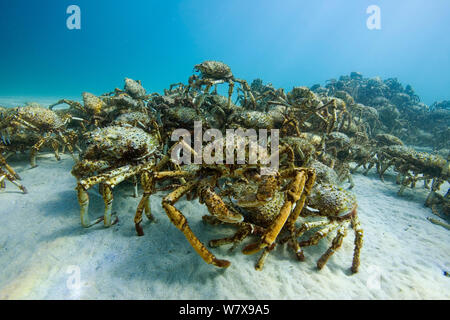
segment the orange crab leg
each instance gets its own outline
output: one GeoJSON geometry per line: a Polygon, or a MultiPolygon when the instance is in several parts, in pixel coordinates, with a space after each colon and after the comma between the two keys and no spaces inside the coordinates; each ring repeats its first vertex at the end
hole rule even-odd
{"type": "Polygon", "coordinates": [[[37,154],[44,143],[46,143],[48,136],[44,136],[34,145],[33,146],[31,150],[31,156],[30,163],[32,168],[34,168],[38,165],[36,165],[36,160],[37,154]]]}
{"type": "Polygon", "coordinates": [[[15,177],[2,169],[1,167],[0,170],[0,187],[1,189],[3,185],[3,181],[5,177],[11,182],[19,188],[22,192],[26,194],[27,193],[27,189],[22,185],[18,182],[16,181],[16,177],[15,177]]]}
{"type": "Polygon", "coordinates": [[[356,215],[356,207],[353,209],[355,210],[355,214],[352,221],[353,226],[352,226],[356,235],[354,244],[355,244],[353,260],[351,269],[353,273],[357,273],[360,263],[360,252],[363,245],[363,230],[361,229],[359,220],[356,215]]]}
{"type": "Polygon", "coordinates": [[[311,191],[315,182],[316,176],[316,174],[314,170],[308,170],[307,173],[308,177],[305,184],[304,191],[301,196],[299,200],[297,202],[295,208],[293,212],[289,217],[287,223],[288,229],[292,232],[294,232],[295,227],[295,223],[297,220],[304,206],[307,197],[311,191]]]}
{"type": "Polygon", "coordinates": [[[347,230],[346,230],[345,226],[341,226],[338,230],[336,235],[332,242],[332,244],[325,253],[321,256],[317,262],[317,266],[319,270],[323,268],[331,256],[342,246],[343,240],[347,234],[347,230]]]}
{"type": "Polygon", "coordinates": [[[163,207],[171,221],[185,236],[186,238],[195,250],[203,259],[207,264],[212,264],[218,267],[225,268],[229,267],[230,261],[217,259],[203,244],[195,235],[190,228],[186,219],[180,211],[174,207],[174,204],[185,194],[191,190],[196,186],[197,182],[190,182],[178,188],[164,198],[162,202],[163,207]]]}
{"type": "Polygon", "coordinates": [[[145,209],[145,214],[149,220],[154,220],[154,219],[151,213],[149,201],[149,196],[153,193],[154,185],[154,180],[152,176],[148,172],[144,172],[141,176],[141,183],[144,189],[144,193],[137,207],[136,214],[134,219],[136,231],[139,237],[144,235],[144,233],[141,225],[142,219],[142,214],[145,209]]]}
{"type": "Polygon", "coordinates": [[[19,175],[16,173],[12,167],[8,165],[5,158],[0,154],[0,165],[3,165],[9,173],[17,179],[19,180],[21,179],[19,175]]]}
{"type": "Polygon", "coordinates": [[[209,212],[220,220],[224,222],[231,223],[238,223],[243,222],[244,218],[241,214],[233,212],[234,211],[229,210],[219,195],[218,195],[208,187],[205,187],[201,192],[201,200],[205,203],[207,207],[209,212]]]}
{"type": "Polygon", "coordinates": [[[303,170],[298,172],[297,172],[289,188],[286,192],[285,197],[285,201],[282,207],[278,216],[272,224],[268,227],[266,232],[258,243],[248,244],[243,250],[243,254],[253,254],[273,244],[292,211],[293,204],[299,200],[302,194],[307,180],[307,173],[303,170]]]}

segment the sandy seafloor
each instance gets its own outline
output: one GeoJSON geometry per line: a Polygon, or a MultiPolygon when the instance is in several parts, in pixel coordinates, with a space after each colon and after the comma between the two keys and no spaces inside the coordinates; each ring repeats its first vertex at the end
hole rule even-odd
{"type": "MultiPolygon", "coordinates": [[[[393,176],[388,176],[384,183],[377,178],[374,171],[366,177],[355,173],[355,191],[359,204],[359,216],[365,233],[359,274],[351,275],[349,270],[353,253],[353,231],[349,232],[342,247],[330,260],[324,270],[318,271],[314,264],[331,242],[323,240],[315,247],[306,248],[306,262],[298,262],[286,246],[278,246],[268,258],[263,271],[255,271],[254,265],[259,255],[245,256],[238,250],[229,252],[227,247],[211,249],[219,258],[231,260],[232,264],[228,269],[222,270],[206,264],[195,252],[182,234],[170,223],[161,206],[162,192],[151,197],[151,207],[157,219],[156,223],[143,222],[145,237],[136,237],[133,219],[138,200],[131,197],[133,186],[126,182],[116,188],[113,210],[119,214],[120,223],[106,230],[101,223],[90,229],[82,229],[79,219],[79,208],[74,188],[76,180],[69,173],[74,161],[66,154],[60,163],[50,154],[40,154],[37,168],[30,169],[27,155],[10,157],[9,161],[21,175],[30,193],[24,196],[10,182],[0,198],[0,299],[450,299],[450,279],[442,273],[450,270],[450,231],[425,219],[433,213],[423,205],[427,191],[421,188],[406,190],[402,197],[395,195],[398,189],[393,176]],[[79,269],[80,286],[76,286],[77,273],[79,269]]],[[[192,229],[203,242],[231,234],[235,230],[228,227],[216,227],[203,224],[201,218],[208,210],[196,201],[188,202],[183,199],[176,205],[187,217],[192,229]]],[[[91,190],[91,218],[102,214],[103,202],[95,190],[91,190]]]]}
{"type": "MultiPolygon", "coordinates": [[[[7,107],[14,107],[23,106],[28,103],[32,103],[33,102],[38,103],[42,106],[46,107],[57,102],[62,99],[67,99],[76,101],[80,101],[82,99],[79,97],[64,97],[60,96],[50,97],[45,97],[23,96],[0,96],[0,106],[7,107]]],[[[59,106],[54,108],[59,109],[59,106]]],[[[63,106],[65,105],[60,105],[63,106]]]]}

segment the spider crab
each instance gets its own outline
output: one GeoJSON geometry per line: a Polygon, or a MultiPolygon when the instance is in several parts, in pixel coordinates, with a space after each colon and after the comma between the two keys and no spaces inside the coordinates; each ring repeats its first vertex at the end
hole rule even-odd
{"type": "MultiPolygon", "coordinates": [[[[189,84],[186,89],[187,94],[191,88],[200,89],[204,84],[206,87],[203,93],[207,94],[212,86],[226,82],[229,84],[228,97],[228,109],[231,105],[231,98],[233,93],[234,83],[237,82],[241,84],[244,90],[244,93],[248,94],[252,103],[254,108],[256,108],[256,102],[249,86],[245,80],[235,78],[229,66],[222,62],[216,61],[205,61],[194,66],[194,71],[200,72],[200,75],[193,74],[189,79],[189,84]]],[[[196,99],[203,99],[203,95],[196,99]]]]}
{"type": "Polygon", "coordinates": [[[160,155],[161,144],[159,134],[147,132],[139,128],[128,125],[116,125],[100,128],[86,134],[88,147],[82,155],[82,160],[73,167],[72,174],[78,179],[77,188],[78,199],[80,206],[81,225],[86,228],[102,221],[107,228],[119,220],[112,216],[113,188],[126,179],[133,177],[135,181],[135,193],[137,188],[136,175],[140,175],[142,184],[149,193],[144,193],[143,199],[139,204],[136,215],[141,218],[144,210],[148,218],[152,219],[149,203],[149,197],[153,188],[151,181],[151,171],[163,166],[167,162],[168,156],[157,163],[157,159],[160,155]],[[103,217],[90,221],[88,213],[89,200],[88,189],[99,183],[99,190],[104,200],[105,208],[103,217]]]}
{"type": "MultiPolygon", "coordinates": [[[[233,224],[239,228],[233,236],[210,241],[210,247],[216,247],[228,244],[233,244],[233,248],[248,236],[253,235],[261,236],[261,242],[248,245],[242,250],[246,254],[256,253],[263,246],[264,250],[255,266],[256,270],[261,270],[268,254],[279,244],[289,243],[300,261],[304,260],[303,247],[315,245],[322,239],[337,229],[337,232],[330,247],[317,262],[318,269],[322,269],[330,258],[341,246],[349,226],[355,231],[355,240],[354,255],[351,271],[357,273],[360,262],[360,253],[363,243],[363,233],[357,215],[357,205],[355,195],[331,183],[321,183],[325,181],[337,183],[339,179],[333,169],[319,163],[320,167],[314,166],[310,168],[298,168],[281,171],[279,175],[261,177],[249,175],[237,182],[230,183],[219,195],[229,197],[227,204],[236,211],[242,213],[245,221],[233,224]],[[293,183],[288,181],[292,174],[292,170],[296,172],[305,172],[306,179],[303,192],[293,208],[284,225],[281,225],[280,234],[284,231],[287,235],[280,239],[273,238],[274,241],[268,244],[264,237],[272,227],[274,222],[280,219],[281,211],[286,204],[287,194],[293,183]],[[317,228],[320,228],[310,239],[303,241],[296,240],[306,232],[317,228]],[[303,222],[312,217],[321,217],[320,221],[303,222]],[[299,228],[295,225],[298,220],[303,221],[299,228]],[[316,178],[320,182],[316,184],[316,178]]],[[[211,225],[230,224],[211,216],[204,216],[203,220],[211,225]]]]}
{"type": "MultiPolygon", "coordinates": [[[[295,215],[299,214],[314,180],[314,171],[306,168],[297,168],[293,166],[294,154],[290,146],[282,145],[270,158],[276,156],[287,155],[288,167],[278,171],[269,171],[262,175],[257,173],[257,169],[261,167],[261,163],[253,164],[248,161],[244,164],[209,164],[204,161],[201,165],[190,166],[178,171],[154,172],[155,179],[161,179],[179,177],[186,178],[188,182],[175,188],[170,194],[163,198],[162,205],[173,224],[182,232],[198,254],[208,263],[218,267],[225,268],[230,265],[230,261],[218,259],[210,252],[191,230],[185,217],[175,206],[176,202],[185,195],[189,195],[189,199],[198,198],[201,203],[206,205],[210,214],[205,220],[215,221],[237,225],[240,229],[239,234],[230,240],[218,240],[210,244],[222,244],[228,241],[232,242],[249,234],[260,234],[260,241],[252,244],[243,249],[245,254],[252,254],[264,249],[260,262],[261,267],[265,257],[270,251],[281,230],[286,223],[290,224],[296,220],[295,215]],[[271,201],[277,202],[275,210],[264,217],[262,210],[252,222],[265,221],[264,227],[254,225],[246,221],[242,214],[222,198],[223,194],[215,192],[220,188],[221,181],[230,180],[236,182],[242,180],[253,180],[258,186],[254,194],[244,201],[246,206],[255,208],[254,213],[259,207],[275,205],[271,201]]],[[[234,146],[246,146],[250,144],[246,139],[239,136],[233,141],[221,138],[209,143],[207,147],[214,143],[223,147],[230,143],[234,146]]],[[[184,144],[185,149],[195,156],[197,152],[183,141],[179,144],[184,144]]],[[[264,157],[269,157],[264,148],[258,148],[264,157]]]]}
{"type": "Polygon", "coordinates": [[[76,119],[83,120],[81,123],[84,129],[84,123],[87,123],[95,128],[99,127],[101,125],[108,125],[118,112],[126,110],[141,111],[145,110],[145,100],[149,99],[151,95],[147,95],[145,90],[142,86],[140,82],[129,78],[125,78],[124,90],[119,89],[115,89],[115,91],[98,96],[88,92],[83,92],[82,95],[83,103],[76,101],[65,99],[60,100],[48,107],[51,111],[56,105],[65,104],[69,105],[68,114],[82,117],[76,119]]]}
{"type": "Polygon", "coordinates": [[[9,149],[10,133],[17,134],[21,134],[32,136],[37,140],[31,147],[31,160],[30,158],[31,167],[36,167],[36,158],[39,151],[44,145],[50,142],[54,150],[56,158],[59,160],[59,146],[61,145],[68,149],[73,159],[77,161],[73,152],[73,148],[71,144],[74,140],[73,132],[66,131],[66,124],[71,118],[69,117],[62,119],[53,111],[35,104],[31,104],[24,107],[18,107],[10,110],[2,115],[0,122],[0,128],[6,131],[7,138],[5,139],[2,132],[2,141],[6,148],[9,149]]]}
{"type": "Polygon", "coordinates": [[[303,247],[315,245],[322,239],[332,232],[337,229],[337,232],[328,250],[321,256],[317,262],[318,269],[322,269],[333,254],[341,247],[349,226],[354,230],[355,235],[353,260],[351,269],[353,273],[357,273],[360,263],[360,253],[363,243],[363,234],[357,214],[357,204],[355,196],[351,193],[333,184],[315,184],[308,199],[308,206],[304,207],[299,217],[305,218],[317,216],[323,219],[317,221],[305,222],[295,231],[295,238],[301,237],[306,231],[319,228],[319,231],[315,232],[313,236],[306,240],[298,242],[292,242],[293,238],[289,239],[296,250],[297,258],[302,261],[304,258],[303,247]]]}
{"type": "Polygon", "coordinates": [[[380,170],[380,178],[383,179],[383,176],[389,167],[394,166],[394,170],[398,172],[397,181],[401,186],[397,194],[401,195],[409,184],[413,189],[418,181],[423,180],[426,188],[428,181],[433,180],[430,192],[426,201],[426,205],[430,206],[436,196],[437,192],[445,181],[450,181],[450,155],[446,159],[438,155],[425,152],[419,152],[403,145],[393,145],[380,148],[377,154],[380,170]]]}
{"type": "Polygon", "coordinates": [[[301,168],[295,167],[280,170],[272,175],[259,176],[255,171],[247,170],[244,175],[236,177],[218,194],[222,197],[229,196],[224,202],[230,210],[240,213],[243,218],[241,222],[230,223],[216,216],[204,216],[203,220],[211,225],[226,224],[231,224],[239,228],[233,236],[220,239],[211,240],[209,244],[212,248],[228,244],[233,244],[232,249],[250,235],[258,235],[261,239],[244,247],[242,252],[248,255],[263,251],[255,266],[255,270],[262,270],[266,257],[275,248],[277,239],[283,230],[294,232],[295,228],[295,223],[305,203],[306,198],[311,190],[315,180],[315,170],[308,168],[301,168]]]}

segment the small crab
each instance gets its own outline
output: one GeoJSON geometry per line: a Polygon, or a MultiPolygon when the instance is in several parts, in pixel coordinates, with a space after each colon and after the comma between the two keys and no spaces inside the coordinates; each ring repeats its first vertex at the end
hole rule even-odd
{"type": "Polygon", "coordinates": [[[130,126],[137,127],[149,132],[153,131],[157,134],[160,134],[159,130],[159,126],[154,118],[150,116],[146,113],[138,111],[134,111],[132,112],[124,113],[118,116],[112,123],[112,125],[125,126],[130,126]]]}
{"type": "Polygon", "coordinates": [[[147,97],[146,91],[143,87],[140,81],[136,81],[132,79],[128,78],[125,78],[125,86],[124,88],[127,93],[133,98],[138,99],[146,99],[147,97]]]}
{"type": "Polygon", "coordinates": [[[282,95],[277,95],[273,101],[268,101],[269,104],[280,105],[284,106],[290,109],[289,113],[293,115],[300,120],[297,125],[302,130],[306,129],[310,131],[331,133],[335,128],[342,129],[345,122],[351,122],[351,118],[349,113],[346,108],[344,101],[338,98],[320,97],[308,88],[306,87],[294,87],[288,94],[283,97],[282,95]]]}
{"type": "Polygon", "coordinates": [[[304,254],[302,248],[308,246],[315,245],[322,239],[332,232],[337,229],[336,235],[327,251],[321,256],[317,262],[318,269],[322,269],[330,258],[341,246],[344,238],[347,234],[348,224],[355,231],[355,243],[353,259],[351,270],[356,273],[360,264],[360,253],[363,243],[363,234],[357,214],[357,206],[356,197],[348,191],[334,185],[325,183],[323,184],[316,184],[313,188],[308,198],[308,206],[304,207],[300,215],[303,218],[316,216],[324,218],[317,221],[305,222],[295,231],[295,237],[301,237],[306,231],[317,228],[321,228],[314,235],[307,240],[298,242],[290,243],[296,246],[297,256],[299,260],[304,260],[304,254]]]}
{"type": "MultiPolygon", "coordinates": [[[[78,117],[83,117],[79,119],[81,119],[98,126],[103,119],[104,121],[104,115],[106,112],[106,103],[101,99],[95,95],[91,93],[87,92],[83,92],[82,95],[83,100],[83,104],[79,103],[81,102],[66,99],[62,99],[49,106],[49,110],[53,110],[54,107],[61,104],[66,104],[70,106],[69,110],[64,114],[74,115],[78,117]]],[[[84,123],[80,124],[84,127],[84,123]]]]}
{"type": "Polygon", "coordinates": [[[326,135],[325,142],[326,147],[327,151],[331,154],[336,158],[343,158],[345,159],[348,155],[351,145],[351,140],[345,133],[333,131],[326,135]]]}
{"type": "Polygon", "coordinates": [[[403,142],[397,137],[393,135],[383,133],[385,134],[377,134],[375,138],[377,147],[389,146],[394,145],[403,145],[403,142]]]}
{"type": "MultiPolygon", "coordinates": [[[[276,100],[278,96],[282,99],[287,99],[284,89],[275,89],[270,83],[265,85],[261,79],[254,79],[250,86],[252,93],[257,104],[257,109],[260,111],[268,111],[271,107],[270,100],[276,100]]],[[[248,101],[246,92],[240,88],[238,88],[238,95],[237,99],[241,104],[243,108],[248,108],[248,101]]]]}
{"type": "Polygon", "coordinates": [[[226,82],[229,84],[228,99],[228,106],[232,105],[231,104],[231,98],[233,93],[234,83],[237,82],[241,84],[245,92],[249,95],[253,105],[256,109],[256,103],[250,88],[248,84],[245,80],[239,79],[234,77],[229,66],[222,62],[216,61],[205,61],[200,64],[194,66],[194,70],[200,72],[200,76],[194,75],[189,78],[189,84],[187,88],[186,92],[189,92],[190,88],[200,89],[204,84],[206,87],[203,93],[207,94],[212,86],[226,82]]]}
{"type": "Polygon", "coordinates": [[[383,175],[389,167],[394,166],[394,170],[398,172],[397,181],[402,186],[397,194],[401,195],[406,187],[410,184],[412,189],[418,181],[423,180],[426,188],[427,186],[427,181],[433,180],[430,192],[426,201],[426,205],[431,205],[437,192],[444,181],[450,181],[450,157],[444,158],[438,155],[425,152],[418,152],[411,148],[401,145],[392,145],[380,148],[377,154],[379,165],[380,178],[383,179],[383,175]]]}
{"type": "Polygon", "coordinates": [[[363,166],[366,169],[363,173],[365,176],[376,163],[378,172],[380,170],[379,166],[380,164],[375,156],[380,148],[385,147],[397,145],[402,146],[403,142],[397,137],[393,135],[389,134],[377,134],[374,140],[362,141],[362,143],[358,144],[357,143],[359,139],[356,138],[352,139],[352,145],[350,150],[351,156],[351,160],[358,164],[351,170],[352,173],[356,171],[359,167],[363,166]]]}
{"type": "MultiPolygon", "coordinates": [[[[11,139],[9,135],[11,132],[20,135],[29,135],[30,140],[37,140],[31,147],[31,157],[30,162],[32,167],[36,167],[36,158],[38,153],[42,146],[50,142],[54,149],[56,158],[59,160],[59,144],[67,148],[75,161],[77,161],[74,155],[72,144],[76,139],[73,133],[66,129],[66,124],[71,118],[62,119],[54,112],[37,104],[33,104],[23,107],[12,108],[0,121],[0,128],[5,128],[1,131],[6,131],[9,136],[5,139],[1,139],[7,148],[11,139]]],[[[79,148],[75,143],[75,148],[79,148]]]]}
{"type": "Polygon", "coordinates": [[[87,92],[82,93],[83,104],[77,101],[65,99],[60,100],[49,106],[50,111],[56,106],[62,104],[66,104],[70,106],[68,113],[71,117],[84,121],[80,124],[84,127],[84,123],[87,123],[95,128],[103,125],[103,126],[107,125],[117,116],[118,112],[135,111],[141,111],[145,109],[145,100],[149,99],[151,95],[146,95],[146,91],[139,82],[125,77],[125,83],[124,90],[116,89],[114,92],[106,93],[100,96],[87,92]]]}
{"type": "Polygon", "coordinates": [[[295,153],[295,157],[296,165],[301,166],[306,166],[310,161],[316,157],[316,147],[310,140],[306,138],[304,134],[299,137],[294,137],[290,136],[282,138],[281,142],[288,145],[292,148],[295,153]]]}

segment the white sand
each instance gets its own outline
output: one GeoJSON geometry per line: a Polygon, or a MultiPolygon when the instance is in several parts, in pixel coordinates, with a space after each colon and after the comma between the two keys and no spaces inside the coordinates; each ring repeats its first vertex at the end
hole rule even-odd
{"type": "MultiPolygon", "coordinates": [[[[41,105],[46,107],[57,102],[62,99],[67,99],[76,101],[80,101],[82,97],[65,97],[61,96],[49,97],[22,96],[0,96],[0,106],[7,107],[14,107],[23,106],[27,103],[35,102],[41,105]]],[[[56,109],[58,108],[60,107],[56,107],[56,109]]]]}
{"type": "MultiPolygon", "coordinates": [[[[354,276],[349,273],[353,251],[353,232],[349,233],[342,248],[333,256],[323,270],[317,271],[314,264],[330,243],[324,240],[316,247],[306,248],[306,262],[298,262],[286,247],[280,246],[269,256],[262,272],[255,271],[254,266],[257,256],[245,256],[238,250],[230,252],[225,248],[211,249],[219,258],[228,259],[233,263],[227,270],[220,270],[203,262],[183,236],[170,222],[161,207],[161,193],[151,197],[151,206],[158,223],[144,223],[145,237],[136,237],[133,220],[138,199],[131,198],[132,186],[125,182],[115,190],[114,210],[119,213],[120,223],[107,230],[100,224],[88,230],[81,228],[75,190],[75,180],[70,173],[73,162],[66,154],[59,163],[49,154],[38,158],[39,167],[30,170],[26,157],[12,158],[11,162],[21,175],[29,191],[28,196],[20,193],[8,182],[6,191],[0,195],[0,299],[268,299],[450,299],[450,278],[443,276],[443,270],[450,271],[450,232],[427,221],[426,217],[432,215],[430,209],[423,207],[426,191],[421,189],[407,190],[402,198],[396,195],[397,187],[390,176],[384,184],[374,176],[355,175],[355,189],[359,203],[359,215],[365,235],[361,258],[360,272],[354,276]],[[80,272],[81,287],[71,286],[72,272],[78,268],[80,272]]],[[[232,228],[204,225],[201,221],[202,215],[207,213],[206,208],[197,203],[181,200],[177,206],[187,217],[193,230],[203,242],[231,234],[232,228]]],[[[91,193],[91,216],[96,217],[102,214],[103,202],[94,189],[91,193]]]]}

